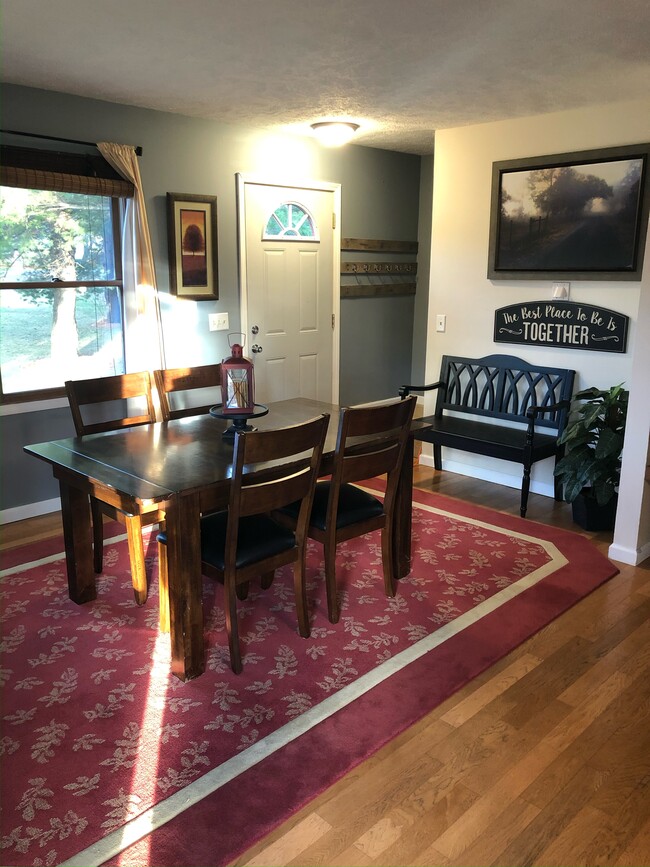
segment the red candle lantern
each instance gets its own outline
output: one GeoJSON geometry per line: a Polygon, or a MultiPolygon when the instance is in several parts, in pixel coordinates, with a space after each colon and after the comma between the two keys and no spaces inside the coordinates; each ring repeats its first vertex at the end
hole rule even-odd
{"type": "Polygon", "coordinates": [[[245,336],[241,333],[241,343],[231,342],[230,338],[236,335],[229,335],[229,341],[231,348],[231,356],[223,360],[221,368],[222,413],[234,415],[254,412],[254,368],[252,362],[243,356],[243,344],[245,336]]]}

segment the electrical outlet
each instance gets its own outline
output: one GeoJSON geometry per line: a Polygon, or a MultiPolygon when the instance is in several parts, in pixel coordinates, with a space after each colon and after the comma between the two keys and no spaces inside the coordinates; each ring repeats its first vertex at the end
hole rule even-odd
{"type": "Polygon", "coordinates": [[[225,330],[229,330],[229,316],[227,312],[223,312],[221,313],[213,313],[208,315],[209,330],[212,331],[225,330]]]}
{"type": "Polygon", "coordinates": [[[436,332],[446,332],[446,314],[436,314],[436,332]]]}

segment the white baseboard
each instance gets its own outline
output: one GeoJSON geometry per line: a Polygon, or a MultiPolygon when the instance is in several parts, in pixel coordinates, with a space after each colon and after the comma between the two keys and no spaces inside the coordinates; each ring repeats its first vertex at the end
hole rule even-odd
{"type": "Polygon", "coordinates": [[[608,557],[613,560],[626,564],[635,566],[640,564],[646,559],[650,557],[650,542],[638,549],[632,549],[621,545],[613,544],[608,548],[608,557]]]}
{"type": "Polygon", "coordinates": [[[61,508],[61,502],[59,497],[50,500],[33,503],[0,511],[0,525],[6,524],[59,511],[61,508]]]}
{"type": "MultiPolygon", "coordinates": [[[[517,476],[492,470],[488,468],[475,465],[470,465],[450,460],[443,460],[443,472],[447,470],[464,476],[468,476],[521,490],[521,475],[517,476]]],[[[531,479],[530,491],[545,496],[554,497],[554,487],[552,483],[547,483],[531,479]]],[[[434,467],[434,461],[431,455],[421,454],[418,462],[424,466],[434,467]]]]}

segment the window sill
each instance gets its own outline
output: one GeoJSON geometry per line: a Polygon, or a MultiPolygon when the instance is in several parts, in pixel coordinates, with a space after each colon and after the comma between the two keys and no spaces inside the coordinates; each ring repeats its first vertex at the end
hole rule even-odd
{"type": "Polygon", "coordinates": [[[22,403],[0,404],[0,417],[19,414],[55,409],[66,407],[69,405],[66,397],[37,400],[22,403]]]}

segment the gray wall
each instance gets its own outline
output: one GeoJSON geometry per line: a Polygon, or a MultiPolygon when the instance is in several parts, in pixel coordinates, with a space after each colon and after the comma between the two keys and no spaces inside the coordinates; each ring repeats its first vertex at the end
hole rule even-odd
{"type": "MultiPolygon", "coordinates": [[[[229,354],[225,333],[207,331],[208,313],[228,311],[231,332],[239,329],[239,294],[237,257],[236,172],[254,174],[269,180],[296,181],[312,179],[342,184],[342,237],[413,240],[418,236],[420,157],[358,146],[329,151],[309,140],[105,102],[10,85],[2,85],[3,128],[95,142],[103,140],[143,146],[140,168],[145,191],[159,288],[168,365],[213,363],[229,354]],[[218,301],[179,301],[169,294],[165,200],[166,192],[211,194],[218,196],[219,267],[220,297],[218,301]]],[[[395,395],[400,384],[411,380],[414,298],[347,299],[341,303],[341,403],[352,403],[395,395]]],[[[22,445],[72,435],[73,431],[68,411],[64,408],[1,417],[1,445],[0,508],[4,510],[57,497],[58,489],[47,466],[23,454],[22,445]]],[[[30,145],[30,139],[4,137],[7,143],[30,145]]],[[[429,286],[421,282],[425,295],[429,286]]]]}

